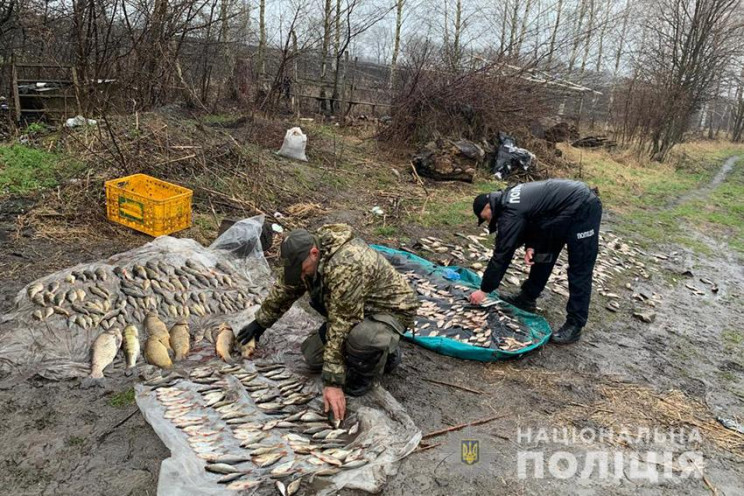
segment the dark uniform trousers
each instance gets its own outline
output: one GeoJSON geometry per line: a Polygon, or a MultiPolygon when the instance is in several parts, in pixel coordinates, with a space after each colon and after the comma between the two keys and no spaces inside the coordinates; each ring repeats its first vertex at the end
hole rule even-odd
{"type": "Polygon", "coordinates": [[[572,220],[567,238],[552,247],[548,261],[544,263],[535,263],[531,268],[528,279],[522,284],[522,290],[528,298],[535,299],[539,296],[545,287],[558,257],[563,247],[567,245],[568,257],[568,271],[569,297],[566,309],[567,315],[567,322],[582,327],[586,324],[590,302],[592,283],[592,275],[598,252],[599,240],[599,231],[602,213],[602,205],[598,197],[593,192],[591,196],[576,214],[572,220]]]}

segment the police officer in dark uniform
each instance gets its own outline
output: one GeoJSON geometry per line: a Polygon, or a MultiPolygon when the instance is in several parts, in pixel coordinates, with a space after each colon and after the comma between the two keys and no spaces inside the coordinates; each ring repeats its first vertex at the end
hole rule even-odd
{"type": "Polygon", "coordinates": [[[587,320],[590,301],[593,270],[597,255],[602,206],[598,197],[585,183],[569,180],[552,179],[516,185],[507,189],[477,196],[473,203],[473,210],[480,223],[487,222],[490,233],[497,232],[494,252],[483,277],[480,290],[470,296],[471,303],[480,304],[487,294],[497,289],[518,247],[526,245],[525,262],[531,266],[529,277],[523,284],[518,294],[500,297],[505,301],[525,311],[535,312],[536,300],[544,288],[560,253],[565,245],[568,250],[568,271],[569,295],[566,323],[550,337],[554,343],[569,344],[578,340],[587,320]]]}

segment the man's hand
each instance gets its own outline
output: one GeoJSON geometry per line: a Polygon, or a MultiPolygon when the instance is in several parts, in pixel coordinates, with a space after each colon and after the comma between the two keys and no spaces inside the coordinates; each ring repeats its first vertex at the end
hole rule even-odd
{"type": "Polygon", "coordinates": [[[344,420],[346,405],[345,396],[342,389],[338,387],[327,386],[323,388],[324,412],[333,411],[334,419],[339,420],[344,420]]]}
{"type": "Polygon", "coordinates": [[[239,331],[237,338],[241,345],[244,345],[250,341],[254,339],[258,341],[259,337],[264,333],[265,328],[259,324],[254,320],[239,331]]]}
{"type": "Polygon", "coordinates": [[[477,290],[471,294],[469,299],[472,304],[476,305],[480,305],[487,297],[487,293],[484,292],[480,290],[477,290]]]}
{"type": "Polygon", "coordinates": [[[532,248],[527,248],[525,252],[524,260],[527,265],[530,266],[534,265],[534,260],[533,262],[534,256],[534,249],[532,248]]]}

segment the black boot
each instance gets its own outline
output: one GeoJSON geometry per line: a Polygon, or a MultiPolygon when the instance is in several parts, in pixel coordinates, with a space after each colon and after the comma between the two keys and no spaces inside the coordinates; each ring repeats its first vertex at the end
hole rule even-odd
{"type": "Polygon", "coordinates": [[[347,344],[346,366],[347,364],[346,377],[346,381],[343,389],[345,393],[351,396],[361,396],[367,393],[373,387],[375,376],[375,372],[384,352],[378,350],[368,351],[358,351],[352,350],[347,344]]]}
{"type": "Polygon", "coordinates": [[[388,354],[386,362],[384,369],[384,373],[389,373],[395,370],[400,364],[402,360],[402,351],[397,347],[394,351],[388,354]]]}
{"type": "Polygon", "coordinates": [[[582,327],[568,322],[566,322],[560,329],[551,336],[551,342],[558,344],[570,344],[579,340],[582,332],[582,327]]]}
{"type": "Polygon", "coordinates": [[[516,294],[500,296],[500,299],[522,310],[533,314],[536,310],[536,300],[528,297],[524,292],[519,292],[521,293],[516,294]]]}

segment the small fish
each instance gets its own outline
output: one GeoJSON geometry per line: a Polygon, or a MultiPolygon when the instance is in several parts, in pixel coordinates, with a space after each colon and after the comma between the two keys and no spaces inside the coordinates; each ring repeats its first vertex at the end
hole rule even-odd
{"type": "Polygon", "coordinates": [[[313,440],[314,439],[326,439],[327,437],[334,430],[330,429],[326,428],[326,429],[320,431],[312,435],[313,440]]]}
{"type": "MultiPolygon", "coordinates": [[[[233,472],[235,473],[227,474],[217,480],[218,483],[223,484],[229,483],[246,475],[244,472],[233,472]]],[[[209,459],[208,458],[213,455],[205,455],[205,459],[209,459]]]]}
{"type": "Polygon", "coordinates": [[[287,454],[286,450],[280,452],[257,456],[253,459],[253,463],[260,468],[264,468],[272,465],[277,462],[287,454]]]}
{"type": "Polygon", "coordinates": [[[325,468],[317,471],[316,470],[315,475],[320,476],[331,476],[336,474],[340,472],[340,469],[335,467],[328,467],[330,468],[325,468]]]}
{"type": "Polygon", "coordinates": [[[326,417],[314,411],[309,411],[300,417],[300,420],[304,422],[319,422],[327,420],[326,417]]]}
{"type": "Polygon", "coordinates": [[[44,290],[44,286],[40,283],[34,283],[28,287],[27,292],[28,297],[33,300],[34,296],[36,296],[36,295],[44,290]]]}
{"type": "Polygon", "coordinates": [[[252,460],[250,456],[237,455],[231,454],[224,455],[214,455],[204,460],[212,464],[224,464],[233,465],[252,460]]]}
{"type": "Polygon", "coordinates": [[[300,488],[301,482],[301,478],[298,478],[287,485],[286,490],[286,496],[292,496],[297,493],[300,488]]]}
{"type": "Polygon", "coordinates": [[[277,444],[268,446],[263,446],[259,448],[254,449],[249,453],[253,456],[267,455],[268,454],[277,453],[283,446],[282,442],[277,444]]]}
{"type": "Polygon", "coordinates": [[[281,437],[289,442],[310,443],[310,439],[300,435],[292,433],[290,433],[283,436],[281,437]]]}
{"type": "Polygon", "coordinates": [[[70,316],[70,312],[67,310],[59,306],[55,305],[51,307],[51,310],[55,313],[68,317],[70,316]]]}
{"type": "MultiPolygon", "coordinates": [[[[241,447],[245,448],[248,445],[254,444],[259,442],[266,438],[268,434],[263,432],[255,432],[257,433],[246,435],[241,443],[241,447]]],[[[240,439],[243,436],[235,436],[240,439]]]]}
{"type": "Polygon", "coordinates": [[[351,469],[360,467],[367,464],[369,460],[363,459],[357,459],[359,460],[354,460],[343,464],[341,468],[347,469],[351,469]]]}
{"type": "Polygon", "coordinates": [[[256,487],[260,485],[262,481],[256,480],[243,480],[230,483],[227,487],[227,489],[234,490],[248,490],[256,487]]]}
{"type": "Polygon", "coordinates": [[[271,470],[270,473],[271,476],[280,477],[284,477],[294,472],[292,469],[294,465],[294,460],[278,465],[271,470]]]}
{"type": "Polygon", "coordinates": [[[90,379],[103,379],[103,370],[112,363],[122,342],[122,337],[121,332],[118,328],[114,328],[99,335],[94,342],[92,348],[92,362],[90,379]]]}
{"type": "Polygon", "coordinates": [[[205,466],[205,470],[213,473],[224,474],[228,474],[233,473],[241,471],[232,465],[225,463],[210,463],[205,466]]]}
{"type": "Polygon", "coordinates": [[[313,455],[324,462],[333,465],[337,466],[341,466],[342,465],[341,461],[331,456],[325,455],[325,454],[317,450],[312,452],[312,456],[313,455]]]}
{"type": "Polygon", "coordinates": [[[305,455],[309,454],[313,451],[318,449],[318,445],[308,444],[290,444],[290,446],[296,454],[303,454],[305,455]]]}
{"type": "Polygon", "coordinates": [[[128,376],[132,374],[138,358],[140,354],[140,344],[138,334],[138,330],[136,326],[130,324],[124,329],[123,336],[123,346],[125,357],[126,366],[125,373],[128,376]]]}

